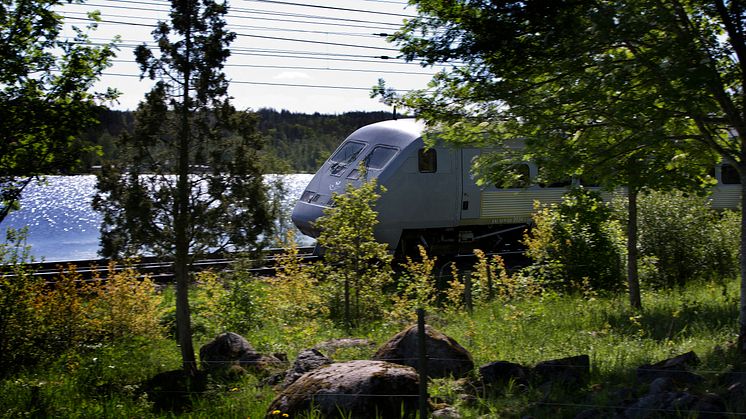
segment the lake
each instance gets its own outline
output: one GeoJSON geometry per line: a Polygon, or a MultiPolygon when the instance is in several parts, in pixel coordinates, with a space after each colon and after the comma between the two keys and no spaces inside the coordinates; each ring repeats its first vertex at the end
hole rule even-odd
{"type": "MultiPolygon", "coordinates": [[[[44,184],[33,183],[25,189],[21,202],[21,209],[13,212],[0,224],[0,231],[5,232],[8,227],[18,229],[28,226],[28,243],[31,247],[31,253],[36,260],[55,261],[98,259],[101,215],[92,209],[91,204],[95,191],[96,179],[94,175],[80,175],[76,176],[49,176],[44,184]]],[[[291,175],[266,175],[267,181],[280,176],[288,192],[283,200],[283,206],[291,210],[313,175],[309,174],[291,174],[291,175]]],[[[297,232],[299,245],[311,245],[314,240],[297,232]]],[[[293,225],[287,218],[284,224],[293,225]]]]}

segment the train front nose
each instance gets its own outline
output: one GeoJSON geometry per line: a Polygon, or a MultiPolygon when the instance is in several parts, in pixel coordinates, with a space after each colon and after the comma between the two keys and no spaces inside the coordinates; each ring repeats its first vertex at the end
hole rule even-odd
{"type": "Polygon", "coordinates": [[[291,215],[291,219],[295,226],[305,235],[315,238],[319,236],[319,230],[313,227],[313,225],[317,219],[323,215],[323,207],[318,205],[298,200],[291,215]]]}

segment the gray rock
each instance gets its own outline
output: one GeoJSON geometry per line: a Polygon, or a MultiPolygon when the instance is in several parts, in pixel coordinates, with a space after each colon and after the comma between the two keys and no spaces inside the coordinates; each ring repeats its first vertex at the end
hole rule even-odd
{"type": "Polygon", "coordinates": [[[689,371],[690,368],[699,364],[700,360],[695,353],[690,351],[684,354],[671,358],[667,359],[651,365],[645,365],[638,367],[636,372],[638,380],[642,382],[651,382],[660,377],[668,377],[680,384],[697,384],[703,382],[704,378],[689,371]]]}
{"type": "Polygon", "coordinates": [[[664,392],[665,393],[649,394],[640,398],[630,406],[625,409],[624,416],[631,419],[639,419],[654,418],[661,414],[666,405],[671,399],[671,394],[664,392]]]}
{"type": "Polygon", "coordinates": [[[649,394],[657,394],[669,391],[671,391],[674,387],[672,378],[666,377],[657,377],[650,385],[649,390],[649,394]]]}
{"type": "Polygon", "coordinates": [[[299,354],[293,365],[287,372],[282,386],[286,387],[290,385],[303,375],[321,367],[333,363],[332,359],[325,356],[322,353],[315,349],[307,349],[299,353],[299,354]]]}
{"type": "Polygon", "coordinates": [[[431,415],[432,419],[459,419],[462,417],[456,409],[452,407],[446,407],[441,409],[433,411],[431,415]]]}
{"type": "Polygon", "coordinates": [[[418,375],[413,368],[386,362],[358,360],[328,365],[305,374],[281,392],[271,403],[267,412],[267,418],[278,416],[270,414],[276,410],[294,417],[310,410],[312,406],[320,413],[321,417],[337,417],[341,415],[352,418],[369,418],[373,413],[383,417],[400,417],[400,412],[404,412],[406,417],[414,417],[418,408],[418,396],[419,386],[418,375]]]}
{"type": "Polygon", "coordinates": [[[746,413],[746,385],[740,382],[736,382],[728,387],[725,394],[725,400],[727,404],[735,412],[742,413],[746,413]]]}
{"type": "Polygon", "coordinates": [[[701,396],[691,410],[695,413],[697,418],[706,419],[719,419],[728,417],[726,410],[726,404],[724,399],[716,394],[708,393],[701,396]]]}
{"type": "Polygon", "coordinates": [[[534,367],[533,372],[542,382],[562,383],[568,385],[582,385],[586,382],[590,374],[590,359],[588,355],[581,355],[541,362],[534,367]]]}
{"type": "Polygon", "coordinates": [[[244,337],[232,332],[227,332],[217,336],[211,341],[201,347],[199,352],[201,364],[203,369],[209,372],[214,372],[220,370],[227,370],[233,365],[238,365],[238,361],[242,358],[247,357],[255,357],[259,355],[244,337]]]}
{"type": "Polygon", "coordinates": [[[265,373],[282,365],[282,361],[270,355],[264,355],[257,352],[254,349],[244,337],[232,332],[229,332],[218,335],[217,337],[200,348],[200,360],[203,369],[211,374],[236,374],[247,370],[255,372],[265,373]]]}
{"type": "Polygon", "coordinates": [[[198,371],[195,376],[191,376],[182,369],[169,371],[161,372],[143,383],[142,387],[147,395],[149,401],[153,402],[153,408],[157,411],[165,411],[175,413],[179,413],[191,409],[193,400],[193,396],[206,390],[207,380],[207,374],[203,371],[198,371]]]}
{"type": "Polygon", "coordinates": [[[482,381],[485,385],[504,385],[511,381],[511,380],[517,384],[527,384],[529,369],[518,364],[505,361],[497,361],[479,367],[479,370],[482,381]]]}
{"type": "MultiPolygon", "coordinates": [[[[451,376],[460,378],[464,376],[475,367],[470,353],[453,339],[425,324],[428,377],[433,378],[443,378],[451,376]]],[[[413,325],[396,335],[377,350],[372,359],[375,360],[386,361],[418,368],[418,327],[413,325]]]]}

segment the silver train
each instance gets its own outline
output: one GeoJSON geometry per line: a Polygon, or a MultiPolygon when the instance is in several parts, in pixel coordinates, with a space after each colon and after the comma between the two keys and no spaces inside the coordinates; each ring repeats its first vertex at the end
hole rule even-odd
{"type": "MultiPolygon", "coordinates": [[[[366,168],[368,178],[377,178],[377,182],[386,188],[376,206],[379,222],[375,229],[376,240],[385,244],[398,256],[416,254],[417,245],[424,245],[430,255],[449,255],[470,254],[476,248],[492,253],[510,254],[520,252],[519,238],[530,223],[535,201],[547,204],[559,202],[567,189],[567,185],[545,186],[530,183],[510,188],[477,185],[470,171],[472,160],[486,150],[478,148],[456,148],[441,144],[427,149],[422,139],[424,124],[411,118],[381,122],[362,127],[347,137],[313,177],[293,210],[292,220],[302,233],[317,238],[319,231],[312,225],[332,203],[333,193],[343,193],[348,183],[357,186],[364,181],[357,170],[362,163],[366,168]]],[[[718,183],[713,192],[712,205],[717,208],[737,208],[740,197],[740,185],[732,167],[721,165],[714,170],[718,183]]],[[[537,176],[538,168],[533,162],[522,162],[521,168],[530,180],[537,176]]]]}

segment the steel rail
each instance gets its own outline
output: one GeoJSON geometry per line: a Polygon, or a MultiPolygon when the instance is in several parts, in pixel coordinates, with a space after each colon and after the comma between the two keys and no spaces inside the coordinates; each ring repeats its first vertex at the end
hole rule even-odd
{"type": "MultiPolygon", "coordinates": [[[[139,257],[134,262],[122,262],[105,259],[62,261],[35,263],[28,264],[24,269],[35,278],[42,278],[48,283],[54,283],[61,274],[74,272],[80,277],[75,279],[86,283],[97,280],[105,280],[108,276],[133,268],[140,278],[147,276],[156,282],[161,283],[171,282],[173,275],[173,260],[160,260],[155,257],[139,257]]],[[[275,260],[287,250],[282,248],[270,248],[261,252],[262,258],[247,260],[250,267],[241,269],[256,275],[272,275],[276,272],[275,260]]],[[[192,263],[192,272],[198,272],[212,269],[221,272],[233,272],[235,263],[240,260],[238,254],[234,257],[198,259],[192,263]]],[[[299,247],[298,252],[298,258],[309,262],[317,257],[313,255],[313,247],[299,247]]],[[[0,265],[1,276],[5,278],[12,278],[18,275],[0,265]]]]}

